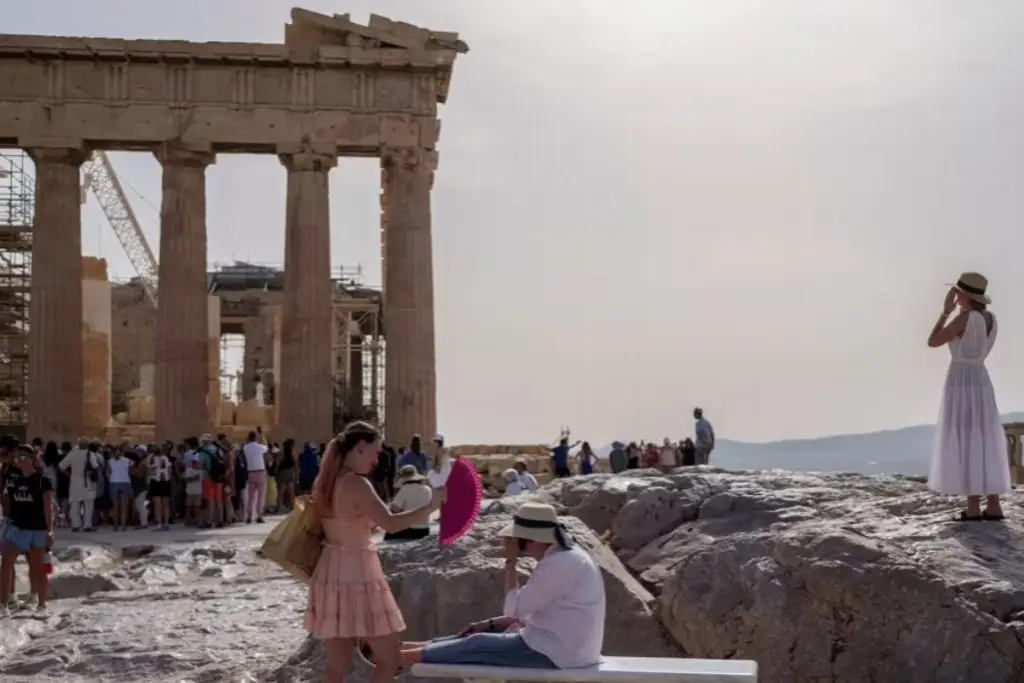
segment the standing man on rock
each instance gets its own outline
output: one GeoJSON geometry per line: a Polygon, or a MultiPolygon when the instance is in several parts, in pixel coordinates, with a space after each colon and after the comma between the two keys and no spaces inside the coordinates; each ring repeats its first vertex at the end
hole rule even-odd
{"type": "Polygon", "coordinates": [[[696,450],[695,465],[705,465],[709,464],[710,454],[715,445],[715,434],[711,423],[703,417],[703,410],[698,407],[693,410],[693,416],[696,421],[695,427],[696,445],[696,450]]]}

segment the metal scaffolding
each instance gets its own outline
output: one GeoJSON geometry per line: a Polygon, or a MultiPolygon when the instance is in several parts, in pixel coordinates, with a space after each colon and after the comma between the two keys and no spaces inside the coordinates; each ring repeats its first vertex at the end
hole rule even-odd
{"type": "Polygon", "coordinates": [[[31,232],[35,207],[34,164],[24,151],[17,150],[0,150],[0,431],[24,439],[27,423],[27,395],[29,304],[31,277],[31,232]]]}
{"type": "Polygon", "coordinates": [[[380,295],[367,298],[335,299],[333,309],[335,332],[333,336],[334,390],[335,403],[334,407],[335,425],[337,431],[350,420],[365,419],[382,425],[384,417],[384,335],[381,318],[380,295]]]}

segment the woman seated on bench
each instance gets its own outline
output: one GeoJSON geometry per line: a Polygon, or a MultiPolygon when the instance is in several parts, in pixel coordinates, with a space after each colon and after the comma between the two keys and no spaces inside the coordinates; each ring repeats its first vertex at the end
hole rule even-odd
{"type": "MultiPolygon", "coordinates": [[[[603,639],[606,603],[603,579],[599,569],[586,551],[576,546],[551,505],[525,503],[515,514],[513,524],[503,530],[505,553],[504,587],[506,592],[503,615],[471,624],[458,634],[423,642],[404,642],[401,646],[402,668],[418,663],[439,664],[458,664],[545,669],[583,667],[599,663],[603,639]],[[521,556],[537,559],[536,569],[523,587],[518,586],[517,561],[521,556]]],[[[360,643],[360,652],[372,663],[372,653],[365,643],[360,643]]]]}

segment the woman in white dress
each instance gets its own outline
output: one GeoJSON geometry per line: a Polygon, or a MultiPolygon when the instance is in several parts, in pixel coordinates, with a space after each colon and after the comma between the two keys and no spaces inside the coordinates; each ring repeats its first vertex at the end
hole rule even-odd
{"type": "Polygon", "coordinates": [[[947,294],[943,309],[928,339],[928,345],[933,348],[948,345],[951,356],[944,387],[929,480],[929,487],[943,494],[967,496],[967,505],[958,518],[962,521],[1000,521],[1004,518],[999,495],[1009,492],[1011,487],[1006,441],[991,380],[984,362],[992,348],[997,334],[996,318],[986,307],[991,301],[986,294],[987,279],[979,273],[964,273],[947,294]],[[947,322],[958,306],[960,310],[951,322],[947,322]],[[986,507],[981,509],[981,498],[986,497],[986,507]]]}

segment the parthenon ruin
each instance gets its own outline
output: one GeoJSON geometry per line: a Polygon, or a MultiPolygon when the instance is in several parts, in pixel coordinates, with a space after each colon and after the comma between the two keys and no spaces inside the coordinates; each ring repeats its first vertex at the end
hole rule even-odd
{"type": "MultiPolygon", "coordinates": [[[[96,150],[150,151],[163,166],[154,362],[155,439],[177,439],[210,431],[211,365],[216,367],[216,317],[211,322],[207,265],[206,170],[222,153],[276,154],[287,171],[287,203],[280,310],[279,362],[275,363],[276,434],[322,440],[334,431],[334,310],[337,291],[331,280],[328,175],[342,156],[379,157],[381,165],[382,325],[387,329],[386,434],[390,442],[405,443],[414,432],[435,433],[437,419],[431,221],[431,195],[440,127],[437,104],[446,102],[456,56],[468,49],[455,33],[435,32],[372,14],[366,26],[352,22],[348,15],[325,15],[294,8],[280,44],[0,35],[0,148],[23,148],[35,163],[34,217],[28,226],[11,225],[2,240],[14,240],[19,229],[30,233],[31,269],[26,322],[27,435],[71,440],[85,433],[89,396],[82,336],[69,332],[84,317],[83,278],[90,279],[82,260],[80,166],[96,150]]],[[[10,348],[0,351],[0,362],[13,362],[10,348]]],[[[10,264],[0,278],[13,283],[10,264]]]]}

